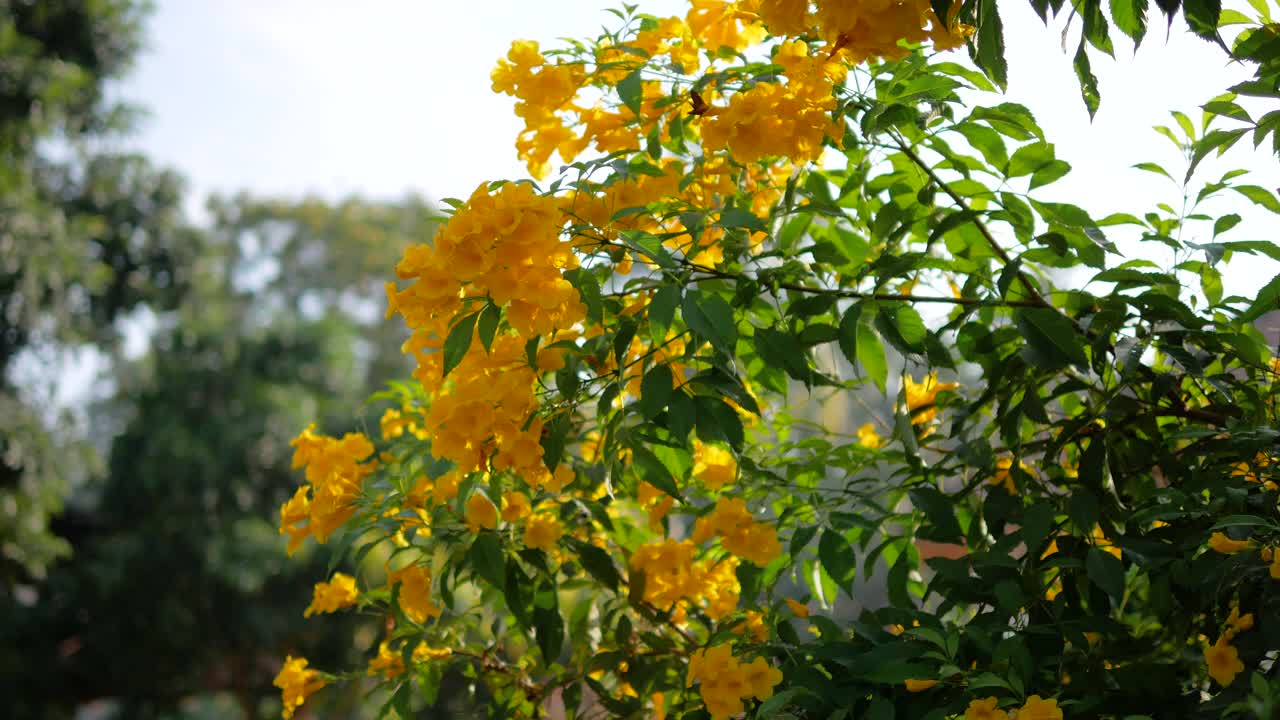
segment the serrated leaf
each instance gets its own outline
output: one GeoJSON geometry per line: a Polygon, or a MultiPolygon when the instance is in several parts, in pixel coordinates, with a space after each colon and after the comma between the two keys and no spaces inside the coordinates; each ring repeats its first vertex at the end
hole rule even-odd
{"type": "Polygon", "coordinates": [[[856,576],[857,566],[857,560],[853,549],[843,535],[831,528],[823,529],[819,542],[818,557],[823,567],[835,582],[852,597],[852,583],[856,576]]]}
{"type": "Polygon", "coordinates": [[[669,365],[661,364],[650,369],[642,378],[641,387],[640,405],[643,416],[649,420],[653,420],[666,408],[672,397],[673,383],[673,375],[669,365]]]}
{"type": "Polygon", "coordinates": [[[928,521],[936,531],[929,539],[942,542],[958,541],[962,538],[963,532],[955,516],[952,500],[936,488],[928,485],[922,485],[912,488],[908,492],[913,505],[923,511],[928,521]]]}
{"type": "Polygon", "coordinates": [[[1097,86],[1097,80],[1092,71],[1086,48],[1086,44],[1082,38],[1073,61],[1073,66],[1080,84],[1081,94],[1089,113],[1091,120],[1095,115],[1100,103],[1100,98],[1097,86]]]}
{"type": "Polygon", "coordinates": [[[1057,368],[1072,364],[1083,369],[1087,367],[1087,360],[1083,348],[1083,338],[1077,335],[1074,327],[1070,320],[1054,310],[1037,308],[1026,308],[1015,311],[1016,324],[1019,330],[1028,343],[1036,363],[1044,367],[1057,368]]]}
{"type": "Polygon", "coordinates": [[[1120,30],[1133,40],[1136,48],[1142,43],[1147,27],[1147,16],[1148,0],[1110,0],[1110,9],[1112,19],[1120,30]]]}
{"type": "Polygon", "coordinates": [[[506,576],[505,559],[500,540],[495,532],[488,530],[481,530],[477,536],[468,552],[468,558],[477,574],[492,586],[500,591],[504,589],[506,576]]]}
{"type": "Polygon", "coordinates": [[[704,292],[690,292],[685,295],[682,305],[682,314],[686,323],[693,332],[709,341],[718,350],[730,356],[734,355],[737,338],[737,331],[732,309],[725,300],[716,294],[704,292]]]}
{"type": "Polygon", "coordinates": [[[659,344],[664,341],[674,318],[676,308],[681,300],[681,292],[679,288],[667,285],[658,289],[650,301],[648,307],[649,334],[652,341],[659,344]]]}

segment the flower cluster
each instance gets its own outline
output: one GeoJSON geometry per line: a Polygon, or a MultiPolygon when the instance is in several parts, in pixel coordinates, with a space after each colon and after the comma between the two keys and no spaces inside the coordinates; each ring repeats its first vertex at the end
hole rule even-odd
{"type": "Polygon", "coordinates": [[[715,536],[720,537],[722,546],[733,555],[743,558],[758,566],[765,566],[782,553],[775,528],[769,524],[755,521],[742,499],[721,497],[711,512],[697,520],[691,541],[699,544],[715,536]]]}
{"type": "Polygon", "coordinates": [[[758,657],[748,663],[740,662],[733,654],[729,644],[720,644],[704,650],[698,650],[690,656],[686,685],[700,684],[700,693],[708,712],[714,720],[723,720],[744,711],[744,699],[753,698],[763,701],[773,696],[773,688],[782,680],[782,673],[771,665],[763,658],[758,657]]]}
{"type": "Polygon", "coordinates": [[[785,157],[795,161],[812,161],[820,157],[825,139],[839,144],[844,134],[843,125],[831,118],[837,102],[832,87],[844,79],[845,65],[811,54],[807,44],[799,40],[783,43],[773,61],[785,69],[786,82],[762,82],[747,90],[733,95],[727,108],[712,110],[703,127],[703,138],[706,149],[714,151],[728,150],[737,161],[744,164],[754,163],[768,157],[785,157]]]}
{"type": "Polygon", "coordinates": [[[999,698],[991,697],[971,701],[964,715],[962,720],[1009,720],[1016,717],[1017,720],[1063,720],[1063,712],[1057,705],[1057,701],[1053,699],[1045,699],[1038,695],[1031,695],[1022,706],[1016,709],[1013,715],[998,707],[999,698]]]}
{"type": "Polygon", "coordinates": [[[281,507],[280,534],[289,536],[287,551],[291,556],[307,537],[314,537],[318,543],[325,543],[332,532],[349,519],[355,510],[354,502],[364,478],[375,468],[375,461],[369,460],[375,450],[367,437],[359,433],[350,433],[339,439],[316,434],[312,423],[291,443],[295,450],[292,463],[295,469],[305,467],[307,484],[299,487],[295,495],[281,507]]]}
{"type": "Polygon", "coordinates": [[[694,446],[694,457],[695,465],[693,471],[693,476],[709,490],[718,491],[725,486],[734,482],[737,472],[737,461],[731,451],[714,444],[707,444],[695,439],[694,446]]]}
{"type": "Polygon", "coordinates": [[[738,604],[740,589],[736,575],[737,561],[730,557],[717,563],[707,560],[694,561],[698,549],[692,541],[678,541],[668,538],[664,540],[643,545],[637,549],[630,560],[633,582],[641,584],[645,601],[660,609],[671,611],[676,622],[683,622],[687,602],[703,609],[713,621],[730,615],[738,604]]]}
{"type": "Polygon", "coordinates": [[[898,59],[906,56],[908,52],[899,42],[920,43],[930,39],[937,50],[957,48],[974,32],[974,28],[954,21],[947,23],[940,21],[928,0],[890,0],[881,2],[822,0],[812,3],[807,0],[751,0],[745,4],[754,11],[773,34],[794,36],[815,35],[825,38],[830,46],[847,55],[849,60],[855,63],[874,58],[898,59]]]}
{"type": "Polygon", "coordinates": [[[1226,627],[1215,643],[1205,648],[1204,656],[1209,675],[1222,686],[1230,685],[1234,680],[1236,675],[1244,670],[1244,665],[1239,656],[1238,650],[1231,643],[1237,634],[1251,629],[1255,623],[1253,613],[1240,614],[1238,607],[1233,607],[1226,621],[1226,627]]]}

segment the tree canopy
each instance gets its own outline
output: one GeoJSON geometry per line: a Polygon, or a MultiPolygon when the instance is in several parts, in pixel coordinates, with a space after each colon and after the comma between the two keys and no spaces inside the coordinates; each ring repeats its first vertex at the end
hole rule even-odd
{"type": "MultiPolygon", "coordinates": [[[[1280,304],[1280,277],[1251,295],[1226,294],[1220,268],[1235,257],[1280,257],[1274,242],[1232,238],[1240,214],[1208,215],[1206,200],[1235,196],[1239,212],[1280,213],[1277,197],[1236,170],[1205,178],[1201,161],[1248,136],[1259,146],[1274,126],[1227,95],[1204,99],[1201,121],[1176,112],[1178,157],[1138,166],[1173,178],[1186,201],[1100,217],[1045,193],[1071,170],[1027,109],[997,96],[1005,80],[996,3],[693,2],[686,17],[658,18],[626,5],[600,36],[549,47],[517,40],[492,73],[494,91],[511,95],[524,126],[515,147],[535,180],[485,183],[457,201],[433,238],[406,249],[387,288],[388,307],[409,326],[414,381],[373,397],[389,404],[377,429],[347,433],[308,426],[293,442],[301,484],[279,513],[288,551],[329,543],[336,572],[316,584],[311,610],[378,612],[387,618],[385,639],[363,669],[329,668],[290,652],[275,680],[288,719],[324,688],[375,675],[384,689],[379,715],[406,718],[432,702],[445,670],[465,672],[491,716],[893,718],[1272,717],[1276,706],[1280,521],[1274,477],[1277,361],[1254,321],[1280,304]],[[1169,247],[1172,262],[1122,255],[1115,239],[1128,236],[1169,247]],[[814,416],[800,403],[838,403],[843,417],[814,416]],[[978,70],[948,52],[966,46],[978,70]]],[[[1169,18],[1181,9],[1194,32],[1257,64],[1258,78],[1232,92],[1274,100],[1274,24],[1260,3],[1253,18],[1198,2],[1157,4],[1169,18]]],[[[1098,104],[1086,46],[1110,51],[1107,17],[1137,42],[1147,24],[1145,3],[1074,4],[1084,30],[1075,65],[1090,110],[1098,104]]],[[[1066,6],[1032,2],[1043,18],[1066,6]]]]}

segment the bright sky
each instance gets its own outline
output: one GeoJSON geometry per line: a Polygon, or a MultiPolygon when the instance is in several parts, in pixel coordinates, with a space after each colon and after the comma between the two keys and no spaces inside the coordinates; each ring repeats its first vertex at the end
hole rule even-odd
{"type": "MultiPolygon", "coordinates": [[[[432,0],[381,0],[361,4],[331,0],[222,0],[217,3],[161,0],[149,26],[149,47],[123,94],[152,111],[135,142],[142,151],[185,172],[192,184],[194,211],[207,193],[236,191],[296,195],[310,191],[332,198],[349,192],[388,199],[412,190],[432,197],[465,196],[481,181],[524,176],[512,144],[520,127],[511,110],[512,99],[490,91],[489,71],[515,38],[529,38],[551,47],[557,37],[591,36],[614,17],[602,11],[610,0],[489,0],[461,3],[432,0]]],[[[1176,205],[1178,197],[1168,182],[1128,167],[1152,159],[1175,169],[1181,161],[1170,143],[1148,129],[1155,124],[1172,123],[1167,111],[1180,108],[1199,121],[1197,106],[1249,74],[1247,68],[1226,66],[1222,51],[1188,34],[1178,20],[1166,43],[1162,19],[1153,17],[1147,41],[1136,56],[1121,37],[1116,61],[1095,53],[1093,64],[1100,81],[1103,105],[1092,125],[1081,102],[1068,55],[1061,50],[1061,21],[1046,29],[1024,1],[1002,2],[1011,71],[1008,99],[1028,105],[1074,172],[1052,188],[1048,199],[1075,202],[1100,217],[1114,211],[1145,209],[1161,199],[1176,205]]],[[[1228,274],[1227,291],[1250,296],[1279,270],[1274,262],[1240,259],[1228,274]]],[[[1265,170],[1255,182],[1271,189],[1280,185],[1280,172],[1270,153],[1249,153],[1244,142],[1227,160],[1265,170]]],[[[1232,208],[1247,217],[1234,239],[1262,239],[1275,219],[1232,200],[1232,208]]],[[[684,0],[638,0],[642,10],[659,16],[684,13],[684,0]]]]}

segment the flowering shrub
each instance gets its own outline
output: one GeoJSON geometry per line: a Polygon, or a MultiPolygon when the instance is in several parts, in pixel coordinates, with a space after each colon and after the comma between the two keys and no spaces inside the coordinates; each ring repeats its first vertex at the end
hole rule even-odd
{"type": "Polygon", "coordinates": [[[477,680],[495,717],[536,717],[550,711],[660,717],[1044,718],[1273,716],[1280,693],[1275,648],[1280,648],[1280,521],[1275,480],[1277,362],[1251,321],[1278,305],[1280,278],[1252,297],[1224,296],[1219,266],[1235,254],[1280,256],[1274,244],[1222,239],[1239,216],[1208,217],[1195,206],[1229,190],[1275,213],[1280,202],[1236,172],[1195,186],[1200,159],[1225,145],[1210,111],[1199,128],[1179,113],[1188,205],[1099,218],[1039,194],[1069,171],[1026,109],[1013,103],[965,106],[958,91],[991,92],[989,80],[944,52],[983,38],[973,7],[912,1],[874,3],[693,0],[687,17],[657,18],[622,10],[609,34],[551,51],[519,40],[493,72],[493,90],[512,95],[525,126],[515,147],[538,181],[563,164],[553,181],[483,184],[454,209],[436,236],[407,251],[387,286],[388,308],[412,329],[413,382],[375,398],[389,402],[377,433],[327,437],[308,427],[293,444],[306,481],[280,514],[290,553],[311,537],[359,572],[321,581],[307,614],[356,608],[386,616],[386,632],[365,670],[324,674],[291,657],[278,677],[288,717],[324,684],[374,676],[389,690],[383,712],[407,717],[433,695],[446,664],[477,680]],[[787,402],[863,399],[846,433],[805,420],[787,402]],[[1177,249],[1175,267],[1122,257],[1109,236],[1130,233],[1177,249]],[[880,567],[887,601],[849,613],[832,610],[840,595],[854,595],[880,567]],[[1071,267],[1091,280],[1080,288],[1054,287],[1050,274],[1071,267]],[[891,380],[891,348],[906,364],[891,380]]]}

